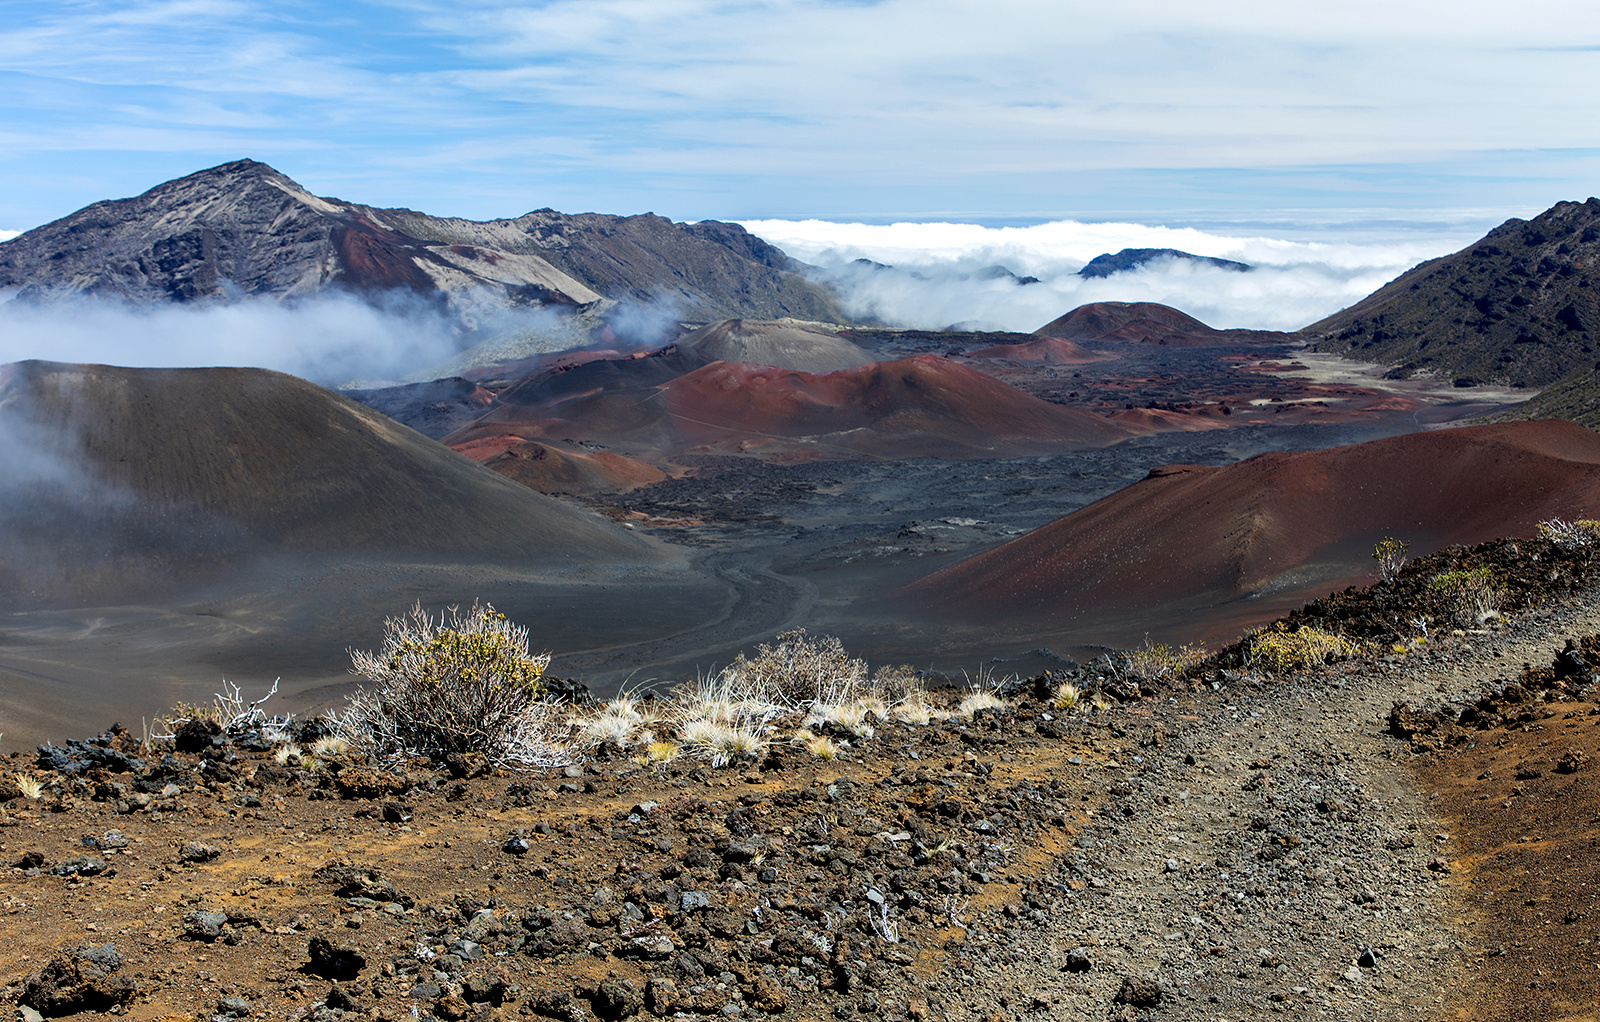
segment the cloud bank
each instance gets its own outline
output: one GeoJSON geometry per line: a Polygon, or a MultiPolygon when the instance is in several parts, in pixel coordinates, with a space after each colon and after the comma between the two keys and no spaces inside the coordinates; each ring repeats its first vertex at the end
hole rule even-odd
{"type": "Polygon", "coordinates": [[[840,291],[851,314],[915,328],[936,329],[959,323],[1028,332],[1082,304],[1098,301],[1149,301],[1174,306],[1218,328],[1297,329],[1359,300],[1420,261],[1453,251],[1474,239],[1477,234],[1412,240],[1312,242],[1125,223],[1091,223],[1063,220],[1022,227],[996,227],[949,222],[877,224],[760,220],[743,222],[745,227],[795,258],[820,267],[824,278],[840,291]],[[1184,260],[1153,262],[1138,270],[1095,279],[1080,278],[1076,272],[1093,257],[1125,248],[1167,248],[1248,263],[1255,269],[1242,274],[1184,260]],[[982,273],[999,265],[1019,276],[1040,278],[1027,286],[982,273]],[[863,259],[893,267],[886,270],[855,262],[863,259]]]}
{"type": "Polygon", "coordinates": [[[287,372],[326,386],[371,385],[449,375],[450,366],[472,362],[471,350],[511,357],[575,347],[587,340],[586,329],[572,318],[538,310],[507,308],[493,296],[473,293],[452,296],[450,309],[400,292],[384,296],[377,302],[344,293],[328,293],[291,302],[259,298],[189,304],[136,305],[116,299],[85,297],[45,303],[11,300],[0,304],[0,364],[30,359],[145,367],[251,366],[287,372]]]}

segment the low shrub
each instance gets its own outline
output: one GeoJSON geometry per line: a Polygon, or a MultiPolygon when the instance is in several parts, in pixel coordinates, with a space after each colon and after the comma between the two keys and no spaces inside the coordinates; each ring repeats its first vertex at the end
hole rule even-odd
{"type": "Polygon", "coordinates": [[[1380,581],[1387,582],[1397,577],[1406,562],[1410,544],[1392,537],[1386,537],[1375,545],[1371,556],[1377,561],[1380,581]]]}
{"type": "Polygon", "coordinates": [[[433,617],[416,604],[407,616],[385,620],[385,639],[377,653],[352,651],[352,671],[370,683],[353,696],[337,724],[341,735],[357,748],[386,761],[419,755],[437,756],[473,752],[484,754],[494,763],[545,766],[570,762],[573,752],[557,725],[554,709],[540,700],[543,673],[551,657],[530,652],[527,629],[507,621],[492,605],[475,603],[465,615],[455,606],[433,617]]]}
{"type": "Polygon", "coordinates": [[[1152,643],[1147,637],[1143,646],[1124,651],[1118,655],[1125,661],[1124,669],[1131,677],[1144,681],[1154,681],[1183,674],[1190,667],[1202,661],[1205,657],[1204,643],[1189,644],[1173,647],[1163,643],[1152,643]]]}
{"type": "Polygon", "coordinates": [[[1485,565],[1473,568],[1455,570],[1438,574],[1428,580],[1427,590],[1441,601],[1446,612],[1456,624],[1465,627],[1475,626],[1498,618],[1500,610],[1506,600],[1505,590],[1495,572],[1485,565]]]}
{"type": "Polygon", "coordinates": [[[774,644],[761,644],[752,659],[740,654],[729,670],[738,677],[742,688],[754,698],[793,708],[821,702],[835,704],[847,701],[859,690],[867,687],[867,664],[846,654],[839,639],[831,636],[812,637],[802,628],[778,635],[774,644]]]}
{"type": "Polygon", "coordinates": [[[1361,644],[1339,635],[1313,627],[1302,627],[1291,631],[1280,625],[1258,633],[1247,642],[1247,659],[1249,664],[1281,675],[1356,655],[1361,649],[1361,644]]]}
{"type": "Polygon", "coordinates": [[[1546,540],[1561,549],[1572,550],[1588,548],[1600,541],[1600,521],[1582,519],[1574,521],[1567,521],[1556,518],[1537,523],[1537,533],[1539,538],[1546,540]]]}

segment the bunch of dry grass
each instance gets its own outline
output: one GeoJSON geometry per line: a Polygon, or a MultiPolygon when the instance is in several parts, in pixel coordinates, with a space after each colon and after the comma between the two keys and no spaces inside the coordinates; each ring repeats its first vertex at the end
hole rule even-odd
{"type": "Polygon", "coordinates": [[[1252,637],[1248,646],[1248,663],[1278,674],[1284,674],[1355,655],[1361,648],[1361,644],[1343,636],[1305,625],[1291,632],[1280,622],[1272,628],[1259,632],[1252,637]]]}
{"type": "Polygon", "coordinates": [[[757,686],[749,675],[730,668],[719,673],[701,676],[696,682],[681,687],[674,693],[673,702],[663,719],[677,730],[684,752],[706,759],[716,768],[736,761],[753,759],[764,752],[772,721],[786,712],[786,708],[771,699],[769,693],[757,686]]]}

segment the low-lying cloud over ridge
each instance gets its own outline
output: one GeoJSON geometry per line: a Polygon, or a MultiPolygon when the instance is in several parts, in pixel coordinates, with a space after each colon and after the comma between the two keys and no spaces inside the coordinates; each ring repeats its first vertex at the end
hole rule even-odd
{"type": "Polygon", "coordinates": [[[581,324],[567,316],[543,310],[507,308],[489,295],[452,294],[450,307],[399,291],[376,297],[330,292],[289,302],[250,297],[230,301],[144,305],[96,295],[38,304],[24,299],[0,302],[0,364],[36,358],[65,362],[160,368],[239,366],[274,369],[332,387],[358,382],[377,383],[449,375],[469,348],[510,358],[580,346],[588,337],[581,324]]]}
{"type": "Polygon", "coordinates": [[[912,327],[934,329],[957,323],[977,323],[1028,332],[1081,304],[1098,301],[1153,301],[1179,308],[1216,327],[1295,330],[1357,301],[1422,260],[1452,251],[1477,237],[1433,234],[1417,240],[1312,242],[1129,223],[1088,223],[1064,219],[1023,227],[994,227],[965,223],[836,223],[819,220],[744,220],[744,227],[800,260],[821,267],[826,279],[842,292],[849,314],[912,327]],[[1254,270],[1244,274],[1183,260],[1164,260],[1101,279],[1080,278],[1076,272],[1093,257],[1125,248],[1168,248],[1248,263],[1254,270]],[[980,277],[979,271],[997,265],[1040,281],[1022,287],[1009,278],[980,277]],[[893,266],[888,270],[855,262],[862,259],[893,266]]]}

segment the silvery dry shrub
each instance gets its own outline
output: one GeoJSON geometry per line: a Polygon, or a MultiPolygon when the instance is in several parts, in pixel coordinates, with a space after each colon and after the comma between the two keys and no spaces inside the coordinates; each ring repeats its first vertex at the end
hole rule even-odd
{"type": "Polygon", "coordinates": [[[824,635],[812,637],[802,628],[778,635],[775,644],[760,644],[756,657],[748,659],[740,653],[731,669],[742,679],[747,690],[773,702],[792,707],[811,704],[818,701],[839,702],[851,698],[867,683],[867,666],[865,662],[848,656],[838,638],[824,635]]]}
{"type": "Polygon", "coordinates": [[[1372,556],[1377,562],[1381,581],[1387,582],[1397,577],[1406,562],[1410,543],[1391,537],[1386,537],[1375,545],[1372,556]]]}
{"type": "Polygon", "coordinates": [[[1568,521],[1556,518],[1538,522],[1537,531],[1539,538],[1547,540],[1560,549],[1569,550],[1579,550],[1591,548],[1600,538],[1600,521],[1585,519],[1568,521]]]}
{"type": "Polygon", "coordinates": [[[385,760],[419,754],[482,753],[495,762],[527,761],[529,744],[548,737],[549,708],[539,701],[550,655],[530,653],[527,629],[509,622],[490,605],[476,603],[465,615],[455,606],[432,617],[417,604],[406,616],[385,620],[385,640],[377,652],[352,651],[352,671],[370,683],[353,696],[340,724],[345,737],[362,750],[385,760]]]}

